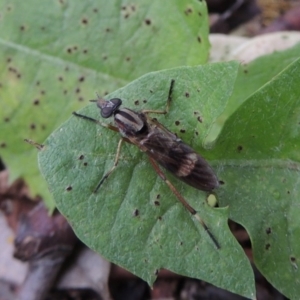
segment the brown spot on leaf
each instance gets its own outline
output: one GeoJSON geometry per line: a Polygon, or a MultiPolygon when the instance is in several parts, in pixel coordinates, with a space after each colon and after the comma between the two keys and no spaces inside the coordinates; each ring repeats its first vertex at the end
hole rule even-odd
{"type": "Polygon", "coordinates": [[[6,148],[6,143],[2,142],[0,145],[1,148],[6,148]]]}
{"type": "Polygon", "coordinates": [[[185,94],[186,99],[187,97],[188,99],[190,95],[187,91],[185,94]]]}
{"type": "Polygon", "coordinates": [[[192,13],[192,9],[191,8],[187,8],[185,11],[185,14],[188,15],[192,13]]]}
{"type": "Polygon", "coordinates": [[[200,44],[202,40],[200,36],[198,36],[197,39],[197,40],[200,44]]]}
{"type": "Polygon", "coordinates": [[[155,206],[160,206],[160,202],[156,200],[157,201],[154,201],[155,206]]]}
{"type": "Polygon", "coordinates": [[[84,159],[84,155],[82,154],[79,156],[79,160],[83,160],[84,159]]]}
{"type": "Polygon", "coordinates": [[[175,125],[177,126],[180,125],[180,121],[176,120],[178,121],[175,121],[175,125]]]}
{"type": "Polygon", "coordinates": [[[145,19],[145,24],[147,25],[151,25],[151,20],[149,19],[145,19]]]}
{"type": "Polygon", "coordinates": [[[71,191],[72,190],[72,186],[68,186],[66,189],[66,191],[71,191]]]}
{"type": "Polygon", "coordinates": [[[140,104],[139,101],[140,100],[137,100],[133,103],[138,106],[140,104]]]}
{"type": "Polygon", "coordinates": [[[11,67],[9,67],[8,70],[13,73],[17,73],[17,70],[15,68],[11,67]]]}
{"type": "Polygon", "coordinates": [[[201,124],[203,121],[202,117],[200,116],[198,116],[197,119],[201,124]]]}
{"type": "Polygon", "coordinates": [[[33,102],[34,105],[39,105],[40,104],[40,100],[39,99],[35,99],[33,102]]]}
{"type": "Polygon", "coordinates": [[[137,209],[135,209],[133,213],[133,216],[137,217],[139,214],[139,210],[137,209]]]}
{"type": "Polygon", "coordinates": [[[82,24],[87,25],[88,23],[88,19],[84,18],[81,20],[82,24]]]}

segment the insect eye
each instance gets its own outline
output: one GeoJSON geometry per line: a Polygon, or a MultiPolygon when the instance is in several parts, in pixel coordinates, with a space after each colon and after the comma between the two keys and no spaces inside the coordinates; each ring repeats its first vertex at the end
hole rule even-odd
{"type": "Polygon", "coordinates": [[[115,108],[117,108],[122,104],[122,100],[118,98],[112,98],[114,99],[110,99],[109,102],[112,102],[110,103],[114,104],[115,108]]]}
{"type": "Polygon", "coordinates": [[[110,107],[105,107],[101,109],[101,116],[104,118],[110,118],[108,117],[112,116],[113,112],[113,109],[110,107]]]}
{"type": "Polygon", "coordinates": [[[113,98],[108,101],[102,102],[99,104],[98,102],[98,106],[101,110],[101,115],[103,118],[107,118],[111,117],[118,107],[122,104],[122,100],[118,98],[113,98]]]}

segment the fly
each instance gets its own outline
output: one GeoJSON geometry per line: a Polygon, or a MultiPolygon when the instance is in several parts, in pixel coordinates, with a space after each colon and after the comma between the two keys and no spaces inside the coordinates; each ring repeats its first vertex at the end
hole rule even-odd
{"type": "Polygon", "coordinates": [[[220,248],[219,244],[205,223],[194,208],[188,203],[175,187],[167,178],[159,166],[160,165],[181,180],[191,186],[197,189],[209,192],[218,187],[219,183],[217,178],[209,164],[198,154],[190,147],[156,120],[149,117],[149,113],[162,114],[167,114],[172,100],[172,94],[175,80],[171,80],[166,107],[164,111],[150,110],[144,110],[139,112],[126,108],[121,108],[122,100],[118,98],[108,100],[100,99],[91,101],[96,102],[102,117],[107,118],[113,117],[115,126],[103,123],[95,119],[73,112],[75,116],[88,120],[120,133],[122,136],[118,144],[117,151],[113,166],[101,179],[94,191],[96,193],[103,183],[112,173],[118,164],[122,142],[127,142],[137,146],[143,152],[147,154],[154,169],[158,175],[168,186],[173,193],[184,206],[200,223],[206,231],[218,249],[220,248]]]}

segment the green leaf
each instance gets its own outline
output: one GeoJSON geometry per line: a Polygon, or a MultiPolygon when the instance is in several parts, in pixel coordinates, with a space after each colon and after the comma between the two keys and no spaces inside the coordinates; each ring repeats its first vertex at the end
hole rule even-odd
{"type": "MultiPolygon", "coordinates": [[[[180,203],[151,167],[146,155],[140,152],[136,146],[125,144],[122,149],[118,166],[96,194],[93,191],[104,174],[112,167],[120,134],[73,116],[46,140],[44,149],[39,153],[39,161],[41,169],[57,202],[57,207],[68,219],[78,236],[90,247],[111,261],[126,268],[152,285],[159,269],[166,268],[180,274],[201,279],[223,288],[250,298],[254,298],[254,279],[250,264],[243,251],[232,235],[227,225],[227,208],[213,209],[206,204],[207,194],[190,187],[168,174],[169,178],[187,200],[200,214],[222,247],[218,251],[207,233],[180,203]]],[[[111,94],[107,98],[118,97],[122,99],[124,106],[138,110],[144,108],[160,110],[164,109],[171,79],[175,79],[174,94],[170,110],[166,116],[156,116],[162,123],[197,150],[215,166],[214,154],[202,148],[202,142],[211,125],[224,109],[236,79],[239,63],[232,62],[198,67],[184,67],[148,74],[117,91],[111,94]]],[[[93,103],[79,112],[93,118],[100,119],[99,111],[93,103]]]]}
{"type": "Polygon", "coordinates": [[[0,154],[10,172],[10,181],[22,176],[29,185],[32,193],[41,195],[47,202],[49,207],[53,207],[45,182],[40,176],[36,162],[36,149],[24,143],[24,138],[29,138],[41,143],[60,124],[69,117],[72,111],[81,107],[97,92],[101,95],[113,90],[150,71],[183,65],[193,65],[203,63],[208,58],[208,22],[206,5],[203,1],[189,0],[165,1],[163,7],[160,0],[152,1],[141,0],[137,3],[101,0],[97,1],[39,1],[35,0],[21,1],[10,1],[0,0],[1,13],[0,24],[0,47],[1,51],[0,86],[0,118],[3,123],[0,133],[0,154]]]}
{"type": "Polygon", "coordinates": [[[288,297],[292,299],[298,299],[300,291],[299,285],[300,235],[300,207],[299,203],[300,195],[299,181],[300,165],[300,59],[298,59],[246,100],[242,104],[231,116],[226,123],[215,145],[213,152],[219,159],[218,164],[218,174],[220,179],[224,181],[224,185],[218,191],[219,200],[221,205],[230,207],[229,214],[230,218],[243,225],[249,233],[251,239],[255,264],[266,278],[278,289],[288,297]]]}
{"type": "Polygon", "coordinates": [[[248,64],[241,64],[233,92],[224,111],[217,119],[213,125],[205,141],[206,147],[212,147],[214,143],[221,131],[226,121],[239,107],[245,101],[253,94],[259,90],[263,85],[267,83],[294,61],[299,58],[300,48],[300,43],[295,46],[282,52],[274,52],[273,54],[260,57],[248,64]]]}

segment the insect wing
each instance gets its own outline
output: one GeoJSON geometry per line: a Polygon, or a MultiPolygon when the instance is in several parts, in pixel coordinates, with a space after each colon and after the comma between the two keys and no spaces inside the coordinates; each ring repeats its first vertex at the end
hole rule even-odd
{"type": "Polygon", "coordinates": [[[209,164],[198,154],[190,147],[177,138],[175,138],[175,135],[167,130],[163,127],[157,127],[155,124],[151,129],[150,134],[143,141],[143,146],[147,149],[146,153],[155,160],[162,166],[181,180],[186,183],[195,188],[206,191],[210,191],[218,187],[219,183],[217,178],[209,164]]]}

